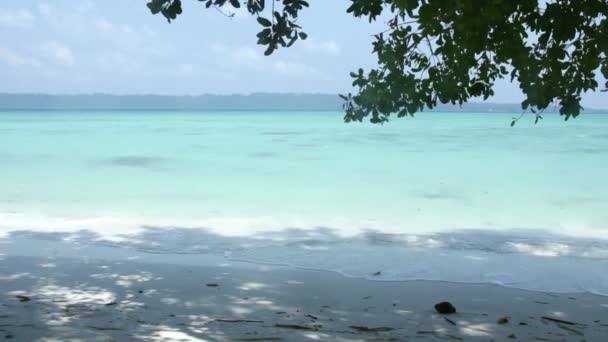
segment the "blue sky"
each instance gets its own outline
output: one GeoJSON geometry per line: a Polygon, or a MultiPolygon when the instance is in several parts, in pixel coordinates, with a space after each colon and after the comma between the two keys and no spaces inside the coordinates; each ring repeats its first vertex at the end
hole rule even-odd
{"type": "MultiPolygon", "coordinates": [[[[118,94],[178,94],[276,92],[311,92],[334,93],[348,91],[350,86],[349,72],[360,67],[373,67],[376,59],[371,53],[372,34],[383,30],[383,22],[370,24],[364,19],[356,19],[345,12],[350,0],[311,1],[311,7],[303,12],[299,22],[309,35],[309,39],[289,49],[280,50],[268,58],[263,56],[263,47],[255,45],[259,24],[244,12],[237,12],[232,20],[212,9],[204,9],[204,3],[193,0],[184,0],[184,14],[170,25],[161,16],[152,16],[145,5],[145,0],[76,1],[72,0],[3,0],[0,7],[0,92],[85,93],[100,92],[118,94]]],[[[499,85],[493,102],[519,102],[522,97],[517,87],[505,82],[499,85]]],[[[585,97],[584,105],[600,108],[608,108],[607,95],[598,93],[585,97]]]]}

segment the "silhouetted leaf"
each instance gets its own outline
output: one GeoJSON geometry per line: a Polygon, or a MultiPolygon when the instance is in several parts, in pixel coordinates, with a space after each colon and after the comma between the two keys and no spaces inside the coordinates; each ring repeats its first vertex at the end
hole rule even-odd
{"type": "Polygon", "coordinates": [[[274,51],[275,50],[274,46],[270,45],[269,45],[266,50],[265,49],[264,55],[267,56],[271,55],[274,51]]]}
{"type": "MultiPolygon", "coordinates": [[[[371,23],[379,17],[386,18],[387,29],[383,33],[374,35],[372,50],[379,64],[370,70],[350,73],[358,93],[344,100],[345,122],[360,121],[367,116],[374,123],[385,123],[391,115],[409,116],[425,108],[432,108],[439,103],[462,104],[474,98],[487,99],[494,95],[495,84],[501,79],[509,79],[518,84],[524,96],[521,109],[540,113],[553,103],[557,103],[559,112],[566,120],[577,117],[583,109],[580,104],[582,93],[598,90],[598,73],[608,78],[607,44],[606,38],[608,7],[608,1],[593,0],[577,1],[546,0],[541,7],[537,1],[514,1],[492,0],[472,2],[466,1],[373,0],[351,0],[346,11],[356,17],[367,17],[371,23]]],[[[265,0],[246,0],[247,11],[256,17],[263,29],[257,34],[257,43],[265,46],[265,55],[270,55],[278,48],[292,46],[298,39],[305,40],[307,36],[296,22],[302,9],[309,6],[308,1],[298,0],[273,1],[273,13],[268,13],[265,0]],[[263,15],[272,16],[273,20],[265,19],[263,15]]],[[[182,13],[181,0],[149,0],[146,5],[153,14],[161,13],[169,22],[182,13]]],[[[241,6],[238,0],[206,0],[205,7],[230,5],[237,8],[241,6]]]]}
{"type": "Polygon", "coordinates": [[[267,19],[262,17],[258,17],[257,20],[258,23],[265,27],[271,27],[272,25],[271,21],[267,19]]]}

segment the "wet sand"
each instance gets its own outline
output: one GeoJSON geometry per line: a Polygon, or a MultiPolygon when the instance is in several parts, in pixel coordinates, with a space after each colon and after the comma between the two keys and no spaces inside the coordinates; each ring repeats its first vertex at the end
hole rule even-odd
{"type": "Polygon", "coordinates": [[[334,273],[249,264],[199,256],[190,263],[156,262],[163,258],[159,255],[147,261],[134,258],[101,258],[25,256],[2,256],[0,262],[0,337],[17,341],[309,341],[427,340],[502,341],[605,341],[608,337],[608,298],[589,294],[557,294],[526,291],[491,285],[450,283],[427,281],[387,282],[347,278],[334,273]],[[456,314],[441,315],[434,308],[434,304],[449,300],[456,308],[456,314]]]}

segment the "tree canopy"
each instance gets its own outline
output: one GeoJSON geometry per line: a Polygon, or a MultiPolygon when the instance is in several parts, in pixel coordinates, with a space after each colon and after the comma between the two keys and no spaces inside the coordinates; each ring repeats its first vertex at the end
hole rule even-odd
{"type": "MultiPolygon", "coordinates": [[[[608,81],[603,87],[598,84],[599,74],[608,80],[608,0],[352,0],[346,12],[356,17],[366,17],[371,22],[380,18],[388,18],[386,30],[375,35],[372,50],[377,57],[378,67],[367,71],[360,69],[351,73],[356,92],[343,95],[346,122],[360,121],[369,116],[372,123],[384,123],[393,115],[404,117],[426,109],[432,109],[439,103],[462,104],[473,98],[487,99],[494,95],[495,82],[501,78],[517,82],[525,98],[521,104],[522,110],[534,113],[538,122],[541,113],[554,103],[566,120],[582,113],[581,98],[583,93],[608,87],[608,81]]],[[[296,22],[301,11],[310,6],[306,0],[200,0],[206,8],[230,6],[237,8],[244,6],[251,15],[256,16],[260,27],[256,42],[266,47],[265,54],[270,55],[278,49],[292,46],[298,39],[306,39],[307,35],[296,22]]],[[[150,0],[147,5],[153,14],[160,13],[170,22],[182,13],[181,0],[150,0]]]]}

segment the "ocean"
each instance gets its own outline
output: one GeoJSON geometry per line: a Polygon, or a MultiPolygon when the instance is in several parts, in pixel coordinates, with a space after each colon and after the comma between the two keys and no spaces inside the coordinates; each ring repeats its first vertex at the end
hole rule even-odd
{"type": "Polygon", "coordinates": [[[345,124],[339,112],[256,112],[74,111],[1,111],[0,116],[0,240],[6,242],[16,238],[49,239],[136,249],[146,252],[191,254],[194,259],[209,254],[222,255],[227,259],[340,272],[346,276],[390,281],[419,279],[498,284],[530,290],[608,294],[608,115],[588,114],[567,122],[550,113],[536,126],[532,116],[524,117],[513,127],[509,127],[514,114],[482,113],[420,113],[414,118],[394,119],[383,126],[355,123],[345,124]]]}

